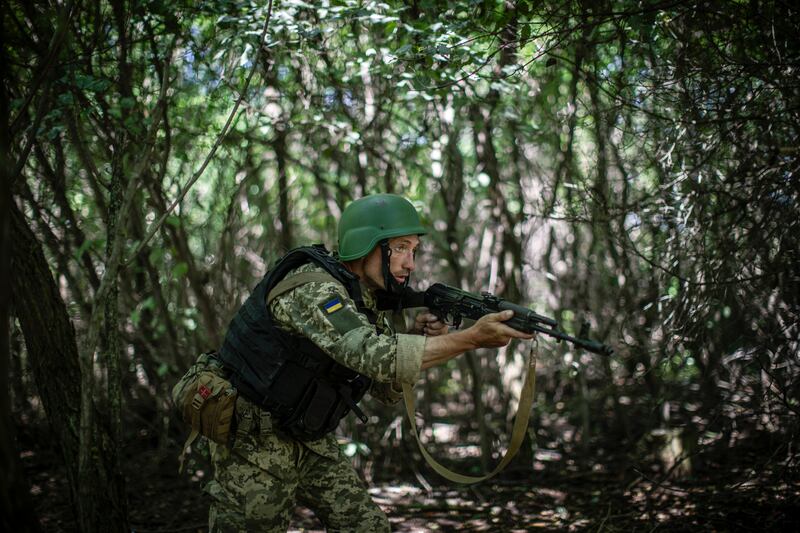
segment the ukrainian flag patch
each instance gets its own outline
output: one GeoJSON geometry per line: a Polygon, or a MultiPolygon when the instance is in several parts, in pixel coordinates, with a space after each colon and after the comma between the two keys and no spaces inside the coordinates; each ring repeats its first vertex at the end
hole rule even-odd
{"type": "Polygon", "coordinates": [[[363,317],[353,310],[351,306],[345,305],[348,300],[342,300],[340,296],[328,295],[328,300],[318,305],[325,318],[340,335],[344,335],[351,330],[370,324],[363,317]]]}
{"type": "Polygon", "coordinates": [[[322,305],[323,308],[327,314],[331,314],[337,311],[343,307],[341,300],[337,297],[322,305]]]}

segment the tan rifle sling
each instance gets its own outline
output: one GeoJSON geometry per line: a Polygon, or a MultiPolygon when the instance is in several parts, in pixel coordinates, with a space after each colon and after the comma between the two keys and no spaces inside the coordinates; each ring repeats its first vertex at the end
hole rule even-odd
{"type": "MultiPolygon", "coordinates": [[[[416,440],[423,456],[433,469],[448,480],[464,484],[472,484],[487,480],[502,471],[510,462],[517,453],[523,441],[528,426],[535,389],[535,373],[536,357],[532,346],[529,357],[529,362],[524,384],[521,391],[517,414],[515,418],[509,447],[501,461],[493,471],[483,476],[468,476],[451,471],[439,463],[428,453],[420,439],[417,431],[415,419],[415,403],[413,389],[407,384],[402,384],[404,400],[409,420],[416,440]]],[[[268,295],[267,300],[267,306],[278,296],[306,283],[313,282],[339,282],[329,274],[317,272],[304,272],[287,278],[275,285],[268,295]]]]}
{"type": "Polygon", "coordinates": [[[436,461],[425,448],[419,437],[416,426],[414,392],[408,384],[402,383],[404,400],[408,416],[414,436],[419,446],[420,451],[427,462],[435,471],[448,480],[463,484],[473,484],[490,479],[503,470],[510,462],[519,450],[527,430],[535,391],[535,374],[536,358],[533,345],[530,351],[527,372],[520,396],[519,404],[512,431],[509,447],[497,466],[488,474],[481,476],[470,476],[451,471],[436,461]]]}

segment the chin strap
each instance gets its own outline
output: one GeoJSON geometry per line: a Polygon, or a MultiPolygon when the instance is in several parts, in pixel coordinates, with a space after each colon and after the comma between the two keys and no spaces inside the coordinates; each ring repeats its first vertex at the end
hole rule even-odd
{"type": "Polygon", "coordinates": [[[389,268],[390,262],[391,251],[387,239],[380,242],[382,261],[382,270],[384,281],[385,290],[390,294],[399,295],[403,294],[409,283],[410,275],[406,276],[405,280],[403,284],[398,283],[391,273],[389,268]]]}

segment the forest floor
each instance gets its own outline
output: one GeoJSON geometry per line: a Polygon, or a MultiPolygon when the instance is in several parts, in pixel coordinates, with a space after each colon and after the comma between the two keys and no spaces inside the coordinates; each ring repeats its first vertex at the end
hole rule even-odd
{"type": "MultiPolygon", "coordinates": [[[[375,501],[387,512],[394,532],[452,531],[648,531],[797,531],[800,512],[800,479],[796,465],[780,460],[773,445],[770,452],[756,444],[740,446],[721,463],[706,462],[702,470],[680,480],[675,479],[678,468],[667,474],[655,464],[639,464],[611,459],[583,468],[559,453],[539,453],[533,468],[522,474],[518,469],[481,484],[467,488],[437,483],[437,476],[424,467],[425,479],[409,474],[407,481],[372,481],[370,491],[375,501]]],[[[177,445],[160,453],[143,441],[128,446],[125,465],[132,531],[139,533],[205,532],[208,501],[201,488],[208,474],[197,462],[183,475],[177,473],[177,445]]],[[[25,444],[21,438],[22,456],[35,504],[44,531],[63,532],[77,531],[70,505],[63,468],[55,451],[25,444]]],[[[309,510],[297,508],[289,531],[323,531],[320,524],[309,510]]],[[[786,456],[786,446],[778,446],[786,456]]]]}

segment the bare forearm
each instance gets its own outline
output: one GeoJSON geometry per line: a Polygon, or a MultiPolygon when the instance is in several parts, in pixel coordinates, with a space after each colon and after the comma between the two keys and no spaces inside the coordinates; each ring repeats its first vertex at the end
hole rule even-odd
{"type": "Polygon", "coordinates": [[[442,364],[466,351],[477,348],[469,333],[465,330],[456,332],[450,334],[432,337],[428,337],[426,341],[422,359],[421,369],[424,370],[442,364]]]}
{"type": "Polygon", "coordinates": [[[515,330],[505,325],[503,321],[510,319],[513,315],[513,311],[507,310],[502,312],[485,315],[469,328],[449,334],[428,337],[426,341],[422,359],[421,369],[426,369],[443,363],[464,352],[481,347],[488,348],[496,348],[507,345],[512,338],[525,339],[532,339],[534,335],[515,330]]]}

